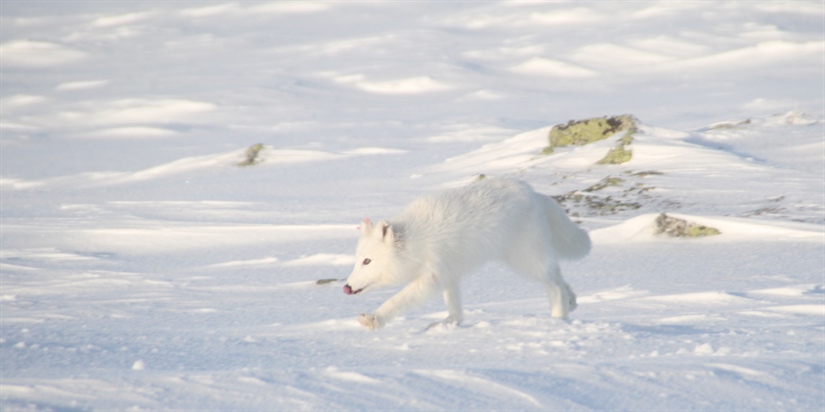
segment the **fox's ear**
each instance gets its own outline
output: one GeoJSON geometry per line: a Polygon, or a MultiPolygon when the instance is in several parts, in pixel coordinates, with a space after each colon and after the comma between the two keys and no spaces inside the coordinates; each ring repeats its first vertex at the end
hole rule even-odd
{"type": "Polygon", "coordinates": [[[359,228],[364,236],[372,232],[374,226],[372,222],[371,222],[369,218],[364,218],[361,225],[360,224],[359,228]]]}
{"type": "Polygon", "coordinates": [[[394,242],[394,232],[392,227],[387,221],[381,220],[377,225],[377,229],[381,229],[375,231],[377,236],[381,236],[386,243],[391,244],[394,242]]]}

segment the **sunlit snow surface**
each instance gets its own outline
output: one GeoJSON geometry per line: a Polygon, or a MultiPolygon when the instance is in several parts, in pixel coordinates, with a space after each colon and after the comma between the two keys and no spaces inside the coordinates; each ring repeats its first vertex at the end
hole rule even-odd
{"type": "Polygon", "coordinates": [[[825,66],[825,6],[820,2],[137,2],[3,2],[0,6],[0,378],[0,410],[531,410],[819,410],[825,403],[825,66]],[[569,323],[549,318],[548,300],[537,287],[495,263],[464,281],[465,323],[458,328],[424,328],[447,314],[437,298],[372,334],[361,329],[355,317],[378,306],[394,289],[347,297],[337,281],[317,286],[318,279],[344,279],[349,273],[361,218],[390,218],[418,195],[471,182],[477,175],[519,177],[550,196],[583,193],[604,204],[634,205],[601,210],[585,203],[564,204],[590,233],[595,246],[587,259],[563,264],[563,274],[580,298],[569,323]],[[618,137],[540,157],[550,127],[568,120],[630,112],[642,122],[632,144],[633,160],[618,166],[596,165],[618,137]],[[720,236],[688,240],[654,236],[653,221],[662,212],[721,230],[720,236]],[[247,146],[264,143],[259,164],[241,168],[247,146]],[[617,185],[587,192],[609,177],[617,185]]]}

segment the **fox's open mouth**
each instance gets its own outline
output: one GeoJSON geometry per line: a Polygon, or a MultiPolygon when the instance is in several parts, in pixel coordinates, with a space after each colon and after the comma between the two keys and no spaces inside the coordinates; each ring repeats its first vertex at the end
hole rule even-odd
{"type": "Polygon", "coordinates": [[[363,291],[366,288],[362,288],[355,290],[353,290],[351,286],[347,284],[348,285],[345,285],[343,289],[344,293],[348,295],[353,294],[357,294],[363,291]]]}

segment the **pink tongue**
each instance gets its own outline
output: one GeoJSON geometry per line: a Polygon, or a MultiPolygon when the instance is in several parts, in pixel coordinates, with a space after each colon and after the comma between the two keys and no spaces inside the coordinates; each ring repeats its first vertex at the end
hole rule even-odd
{"type": "Polygon", "coordinates": [[[343,288],[344,293],[348,295],[352,294],[353,293],[352,289],[349,285],[345,285],[343,288]]]}

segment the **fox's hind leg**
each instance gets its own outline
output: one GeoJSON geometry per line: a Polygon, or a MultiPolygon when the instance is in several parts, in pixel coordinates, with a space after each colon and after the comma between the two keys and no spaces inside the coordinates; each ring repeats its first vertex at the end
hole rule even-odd
{"type": "Polygon", "coordinates": [[[566,320],[570,311],[570,299],[566,295],[564,287],[557,283],[548,283],[546,286],[551,309],[551,316],[555,318],[565,319],[566,320]]]}
{"type": "Polygon", "coordinates": [[[570,287],[566,282],[562,281],[561,283],[563,287],[566,291],[568,299],[569,312],[570,312],[574,311],[577,307],[577,297],[570,287]]]}
{"type": "Polygon", "coordinates": [[[576,297],[568,284],[562,279],[559,266],[556,264],[551,264],[545,276],[542,280],[546,287],[551,308],[551,316],[555,318],[567,319],[569,312],[573,311],[577,306],[576,297]]]}
{"type": "Polygon", "coordinates": [[[517,271],[544,284],[547,292],[551,308],[551,317],[567,319],[569,313],[577,307],[575,295],[568,284],[562,278],[559,266],[541,248],[537,248],[535,244],[542,245],[539,241],[534,244],[529,244],[522,247],[514,247],[506,258],[508,264],[517,271]]]}

